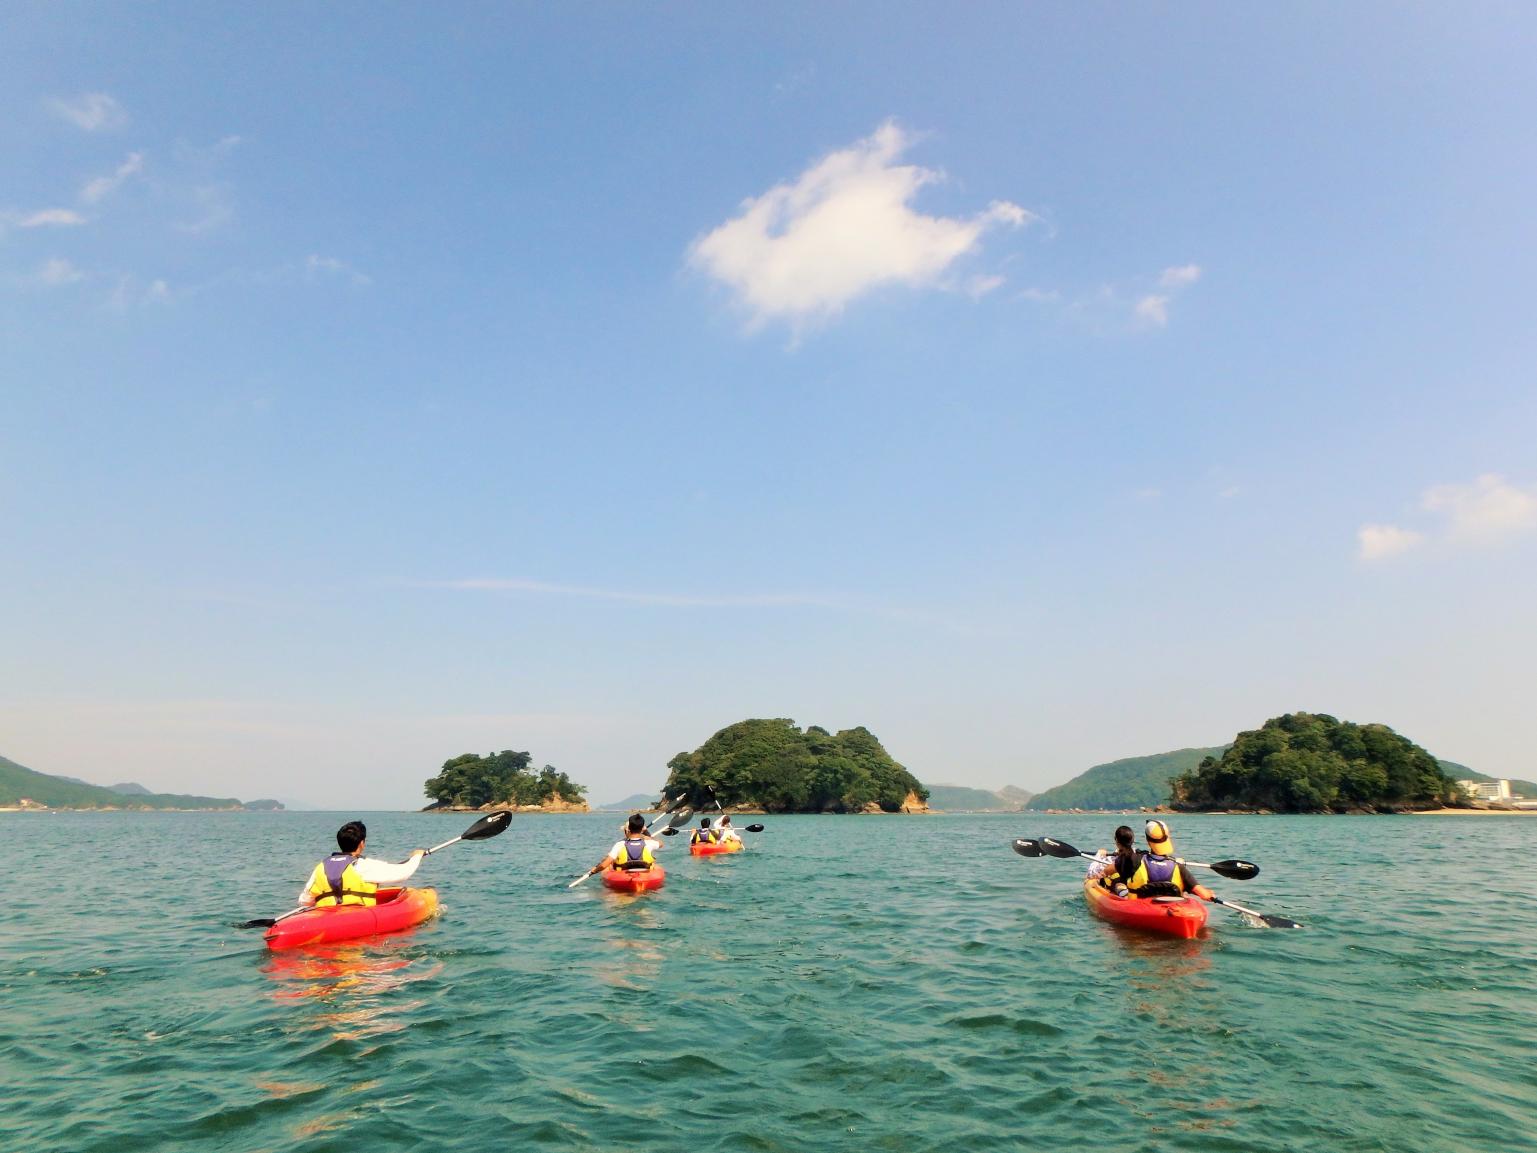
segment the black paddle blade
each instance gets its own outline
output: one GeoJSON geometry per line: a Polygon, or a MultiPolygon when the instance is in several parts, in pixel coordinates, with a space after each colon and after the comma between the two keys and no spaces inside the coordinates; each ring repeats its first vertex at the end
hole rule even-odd
{"type": "Polygon", "coordinates": [[[760,823],[756,823],[745,826],[745,831],[755,833],[764,831],[764,825],[760,823]]]}
{"type": "Polygon", "coordinates": [[[241,922],[236,922],[233,927],[240,929],[248,929],[260,927],[272,927],[275,923],[275,918],[259,918],[241,922]]]}
{"type": "Polygon", "coordinates": [[[462,839],[467,840],[487,839],[499,835],[508,828],[512,813],[507,810],[499,810],[483,816],[461,835],[462,839]]]}
{"type": "Polygon", "coordinates": [[[1287,918],[1276,915],[1264,914],[1258,914],[1260,920],[1269,927],[1280,929],[1303,929],[1303,925],[1287,918]]]}
{"type": "Polygon", "coordinates": [[[1251,862],[1233,859],[1229,859],[1211,863],[1209,868],[1221,876],[1236,880],[1244,880],[1251,879],[1258,875],[1260,870],[1258,865],[1251,862]]]}
{"type": "Polygon", "coordinates": [[[1060,858],[1074,858],[1080,855],[1076,848],[1066,843],[1049,837],[1040,838],[1039,845],[1043,853],[1060,858]]]}
{"type": "Polygon", "coordinates": [[[1019,855],[1031,858],[1037,858],[1043,856],[1039,843],[1032,839],[1026,839],[1020,838],[1013,841],[1012,848],[1019,855]]]}
{"type": "Polygon", "coordinates": [[[660,831],[660,835],[665,836],[674,836],[680,834],[680,829],[670,826],[660,831]]]}

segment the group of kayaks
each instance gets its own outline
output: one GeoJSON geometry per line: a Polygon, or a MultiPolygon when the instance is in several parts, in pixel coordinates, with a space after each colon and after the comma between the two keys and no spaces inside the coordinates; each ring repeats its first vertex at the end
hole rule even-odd
{"type": "MultiPolygon", "coordinates": [[[[375,904],[356,904],[298,910],[272,921],[251,921],[243,927],[270,926],[264,938],[269,949],[283,950],[350,940],[404,930],[431,918],[438,910],[437,894],[433,888],[389,888],[377,890],[375,904]]],[[[1140,931],[1187,939],[1197,937],[1208,923],[1207,903],[1188,892],[1175,896],[1132,896],[1110,889],[1092,874],[1083,880],[1084,898],[1091,912],[1107,922],[1140,931]]],[[[606,889],[637,895],[663,887],[667,871],[657,862],[642,869],[609,867],[599,874],[606,889]]],[[[1095,857],[1051,838],[1015,840],[1013,848],[1022,856],[1095,857]]],[[[715,841],[695,838],[688,847],[692,856],[714,856],[741,852],[745,845],[738,839],[715,841]]],[[[1259,913],[1203,890],[1212,902],[1228,906],[1260,924],[1276,928],[1301,928],[1287,918],[1259,913]]],[[[1260,871],[1250,862],[1228,860],[1200,866],[1234,879],[1248,879],[1260,871]]],[[[479,821],[460,840],[492,837],[506,827],[505,814],[494,814],[479,821]]]]}
{"type": "MultiPolygon", "coordinates": [[[[602,883],[610,890],[628,893],[641,893],[661,888],[665,882],[666,872],[661,864],[652,864],[649,868],[625,870],[614,866],[601,872],[602,883]]],[[[691,856],[710,856],[742,852],[745,846],[740,840],[718,842],[696,841],[687,846],[691,856]]]]}
{"type": "MultiPolygon", "coordinates": [[[[263,939],[270,950],[285,950],[347,941],[404,930],[428,920],[439,911],[435,888],[388,888],[376,891],[376,904],[347,904],[297,911],[272,921],[263,939]]],[[[606,888],[618,892],[637,894],[661,888],[666,880],[666,869],[658,863],[644,869],[607,868],[600,875],[606,888]]],[[[718,841],[696,840],[688,846],[691,856],[713,856],[741,852],[745,846],[740,840],[718,841]]],[[[467,839],[483,839],[505,828],[505,821],[479,836],[467,839]]],[[[485,817],[477,826],[491,822],[485,817]]],[[[264,920],[252,924],[267,925],[264,920]]]]}

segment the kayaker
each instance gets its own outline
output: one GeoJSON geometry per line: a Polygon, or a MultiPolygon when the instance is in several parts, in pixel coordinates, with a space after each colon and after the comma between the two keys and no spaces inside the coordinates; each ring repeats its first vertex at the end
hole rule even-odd
{"type": "Polygon", "coordinates": [[[631,815],[622,829],[622,839],[615,844],[603,861],[591,869],[588,873],[597,873],[612,867],[627,871],[650,869],[656,862],[653,854],[662,848],[661,842],[647,834],[645,817],[638,812],[631,815]]]}
{"type": "Polygon", "coordinates": [[[730,815],[722,815],[717,824],[717,831],[720,841],[724,843],[729,842],[741,843],[741,837],[731,823],[730,815]]]}
{"type": "Polygon", "coordinates": [[[1213,899],[1212,891],[1197,883],[1187,867],[1175,858],[1171,832],[1164,820],[1152,819],[1146,822],[1144,834],[1147,848],[1128,875],[1118,873],[1109,883],[1118,894],[1146,898],[1162,896],[1180,896],[1187,891],[1208,902],[1213,899]]]}
{"type": "Polygon", "coordinates": [[[317,864],[301,891],[297,903],[304,906],[375,905],[377,888],[398,886],[413,875],[426,853],[425,849],[414,849],[406,861],[398,864],[365,857],[367,829],[362,821],[349,821],[339,829],[336,836],[339,850],[317,864]]]}
{"type": "Polygon", "coordinates": [[[721,838],[716,830],[711,829],[711,818],[705,817],[701,819],[699,827],[692,831],[689,844],[717,844],[721,838]]]}
{"type": "Polygon", "coordinates": [[[1106,879],[1112,876],[1127,877],[1132,876],[1140,859],[1134,845],[1134,832],[1129,826],[1121,825],[1115,831],[1116,852],[1112,855],[1097,849],[1097,857],[1088,865],[1088,875],[1110,885],[1106,879]]]}

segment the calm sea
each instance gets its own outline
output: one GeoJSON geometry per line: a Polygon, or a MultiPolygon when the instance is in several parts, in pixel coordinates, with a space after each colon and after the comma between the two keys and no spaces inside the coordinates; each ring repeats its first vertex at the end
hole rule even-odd
{"type": "MultiPolygon", "coordinates": [[[[748,854],[693,860],[672,840],[666,889],[638,898],[564,885],[614,841],[616,816],[524,816],[500,839],[457,845],[430,859],[417,876],[440,890],[442,917],[409,933],[325,952],[268,955],[258,930],[236,931],[231,921],[283,912],[343,817],[335,814],[0,814],[9,863],[0,936],[0,1149],[20,1151],[251,1150],[985,1150],[1502,1151],[1537,1148],[1537,892],[1528,869],[1537,820],[1517,817],[1176,818],[1177,848],[1190,859],[1252,858],[1264,872],[1250,883],[1213,882],[1219,894],[1307,923],[1302,933],[1260,929],[1214,907],[1207,937],[1190,943],[1141,937],[1094,920],[1082,902],[1077,862],[1016,857],[1012,837],[1052,835],[1087,848],[1108,843],[1116,819],[1077,816],[767,817],[748,854]]],[[[371,852],[392,858],[462,832],[466,815],[369,813],[371,852]]]]}

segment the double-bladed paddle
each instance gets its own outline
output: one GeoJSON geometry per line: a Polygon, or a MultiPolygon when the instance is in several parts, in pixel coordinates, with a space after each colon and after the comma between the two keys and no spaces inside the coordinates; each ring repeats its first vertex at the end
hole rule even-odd
{"type": "MultiPolygon", "coordinates": [[[[1024,857],[1052,856],[1065,859],[1079,857],[1098,859],[1096,855],[1081,851],[1066,843],[1049,837],[1037,839],[1018,838],[1012,844],[1013,851],[1024,857]]],[[[1238,880],[1250,879],[1258,874],[1259,868],[1254,863],[1237,860],[1227,860],[1210,863],[1182,861],[1181,863],[1209,869],[1223,876],[1238,880]]],[[[1281,916],[1261,913],[1212,894],[1211,901],[1230,908],[1268,927],[1282,929],[1301,929],[1302,924],[1281,916]]]]}
{"type": "MultiPolygon", "coordinates": [[[[434,853],[462,840],[482,840],[498,836],[508,828],[511,814],[510,810],[497,810],[481,817],[460,835],[424,851],[424,856],[434,853]]],[[[314,906],[301,906],[274,918],[258,918],[234,924],[236,928],[244,929],[273,926],[278,922],[303,912],[309,911],[314,906]]]]}
{"type": "MultiPolygon", "coordinates": [[[[744,827],[742,831],[755,833],[764,831],[764,825],[760,823],[756,823],[744,827]]],[[[661,835],[666,836],[674,836],[684,831],[677,827],[670,827],[661,831],[661,835]]]]}
{"type": "MultiPolygon", "coordinates": [[[[1251,862],[1231,859],[1210,863],[1197,862],[1176,858],[1180,863],[1194,867],[1205,868],[1230,879],[1239,880],[1251,879],[1259,874],[1259,866],[1251,862]]],[[[1083,857],[1089,859],[1097,859],[1095,854],[1082,851],[1068,844],[1046,836],[1037,842],[1042,854],[1062,858],[1083,857]]]]}

